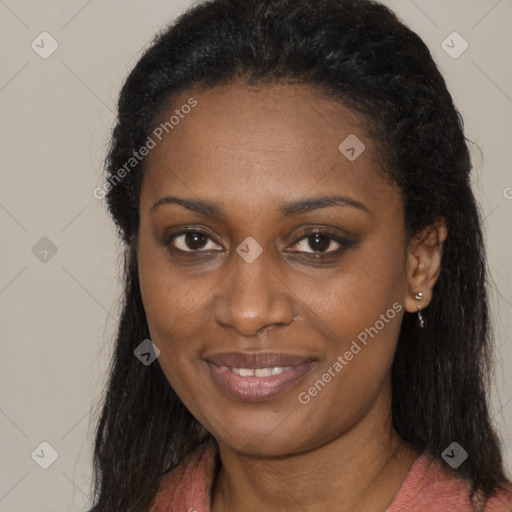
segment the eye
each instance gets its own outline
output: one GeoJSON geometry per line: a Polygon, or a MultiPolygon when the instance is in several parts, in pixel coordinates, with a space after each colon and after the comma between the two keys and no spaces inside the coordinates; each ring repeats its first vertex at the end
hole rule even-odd
{"type": "Polygon", "coordinates": [[[292,249],[298,247],[298,252],[302,252],[308,254],[316,254],[320,255],[325,254],[333,254],[339,252],[345,248],[350,244],[350,241],[342,238],[332,233],[325,231],[318,230],[314,231],[308,231],[304,233],[301,233],[301,238],[292,245],[292,249]],[[306,250],[308,248],[314,249],[311,252],[306,250]],[[334,249],[328,250],[333,247],[334,245],[334,249]]]}
{"type": "Polygon", "coordinates": [[[197,230],[184,230],[175,234],[174,234],[168,238],[165,245],[171,245],[176,249],[183,252],[193,253],[214,251],[218,251],[220,249],[215,249],[215,244],[212,239],[207,233],[197,230]],[[213,242],[210,245],[207,241],[213,242]]]}
{"type": "MultiPolygon", "coordinates": [[[[330,232],[321,230],[309,230],[301,233],[299,238],[287,251],[302,253],[308,255],[318,258],[327,257],[341,252],[356,244],[353,240],[347,239],[330,232]]],[[[182,253],[195,254],[205,253],[222,250],[209,234],[203,231],[195,229],[186,229],[168,236],[164,242],[171,250],[182,253]]]]}

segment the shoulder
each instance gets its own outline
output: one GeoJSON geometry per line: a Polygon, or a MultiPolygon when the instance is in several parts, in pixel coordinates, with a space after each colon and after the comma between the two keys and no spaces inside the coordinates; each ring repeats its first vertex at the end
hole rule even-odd
{"type": "Polygon", "coordinates": [[[213,480],[216,458],[216,451],[214,442],[210,439],[204,442],[191,452],[174,468],[161,478],[159,489],[152,505],[151,512],[170,512],[194,509],[201,512],[209,501],[210,495],[210,488],[213,480]]]}
{"type": "Polygon", "coordinates": [[[430,511],[473,512],[478,509],[482,512],[512,512],[511,491],[506,492],[497,490],[491,498],[483,505],[480,501],[480,507],[474,508],[470,499],[470,484],[440,460],[425,452],[424,452],[412,466],[408,475],[391,506],[386,512],[409,512],[413,510],[430,511]]]}

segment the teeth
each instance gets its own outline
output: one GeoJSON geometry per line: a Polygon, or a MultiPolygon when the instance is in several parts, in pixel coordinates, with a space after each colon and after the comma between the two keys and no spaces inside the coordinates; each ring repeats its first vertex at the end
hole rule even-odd
{"type": "Polygon", "coordinates": [[[250,368],[241,368],[233,367],[221,366],[221,369],[225,370],[229,370],[233,373],[240,376],[245,377],[253,376],[260,377],[267,377],[280,374],[284,371],[290,371],[293,367],[289,366],[285,367],[270,367],[254,369],[250,368]]]}
{"type": "Polygon", "coordinates": [[[256,369],[254,372],[255,376],[260,377],[267,377],[272,375],[272,369],[270,368],[262,368],[260,369],[256,369]]]}

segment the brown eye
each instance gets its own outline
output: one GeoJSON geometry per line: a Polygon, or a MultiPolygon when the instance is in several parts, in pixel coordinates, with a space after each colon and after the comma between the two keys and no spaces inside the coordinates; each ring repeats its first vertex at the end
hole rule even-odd
{"type": "Polygon", "coordinates": [[[195,230],[188,230],[172,235],[168,240],[167,244],[180,251],[187,252],[207,252],[215,249],[216,244],[213,241],[209,235],[203,232],[195,230]],[[212,244],[208,245],[208,241],[212,241],[212,244]]]}
{"type": "Polygon", "coordinates": [[[328,232],[318,231],[310,231],[303,234],[302,238],[293,244],[292,248],[296,248],[299,247],[298,252],[301,252],[309,254],[330,254],[339,252],[342,248],[347,247],[351,242],[347,240],[344,240],[338,236],[328,232]],[[308,251],[307,248],[312,249],[312,251],[308,251]],[[327,249],[334,247],[334,249],[329,250],[327,249]]]}

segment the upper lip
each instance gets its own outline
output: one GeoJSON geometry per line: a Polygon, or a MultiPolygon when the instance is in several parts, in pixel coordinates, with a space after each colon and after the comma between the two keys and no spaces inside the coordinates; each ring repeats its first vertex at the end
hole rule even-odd
{"type": "Polygon", "coordinates": [[[286,367],[288,366],[295,367],[314,360],[310,357],[274,352],[227,352],[215,354],[206,358],[206,360],[218,366],[225,366],[230,367],[254,369],[272,367],[286,367]]]}

